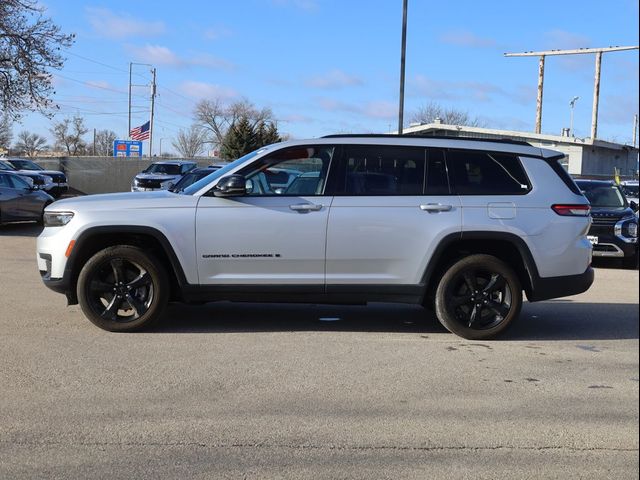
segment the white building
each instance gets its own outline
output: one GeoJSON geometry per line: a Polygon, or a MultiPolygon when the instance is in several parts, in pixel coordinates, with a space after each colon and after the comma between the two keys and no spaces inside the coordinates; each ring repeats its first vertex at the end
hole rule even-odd
{"type": "Polygon", "coordinates": [[[527,142],[535,146],[559,151],[567,155],[565,166],[570,174],[578,176],[604,176],[612,178],[616,168],[623,177],[638,177],[638,148],[596,139],[561,136],[523,132],[451,125],[436,123],[413,125],[403,130],[405,134],[482,138],[495,139],[508,139],[527,142]]]}

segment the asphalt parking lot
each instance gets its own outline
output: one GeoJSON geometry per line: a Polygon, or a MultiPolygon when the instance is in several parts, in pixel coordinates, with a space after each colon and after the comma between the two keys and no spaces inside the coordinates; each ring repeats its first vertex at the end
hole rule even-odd
{"type": "Polygon", "coordinates": [[[41,283],[35,261],[37,227],[25,224],[0,227],[0,478],[317,478],[637,478],[639,402],[638,271],[624,270],[607,263],[598,264],[595,284],[585,295],[525,305],[520,319],[503,340],[487,342],[467,341],[449,334],[423,309],[379,304],[366,307],[300,306],[219,303],[202,306],[171,305],[162,323],[149,333],[115,334],[98,330],[83,317],[78,306],[67,307],[64,297],[47,290],[41,283]],[[339,316],[339,321],[326,322],[319,319],[339,316]]]}

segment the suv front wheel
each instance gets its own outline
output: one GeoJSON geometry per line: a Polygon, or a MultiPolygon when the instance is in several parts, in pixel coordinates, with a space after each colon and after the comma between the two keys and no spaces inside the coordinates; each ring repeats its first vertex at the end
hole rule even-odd
{"type": "Polygon", "coordinates": [[[88,260],[82,269],[78,278],[77,291],[78,300],[82,310],[92,323],[105,330],[116,332],[136,331],[149,326],[159,318],[166,305],[169,294],[169,282],[166,273],[157,259],[152,255],[136,247],[125,245],[118,245],[101,250],[88,260]]]}
{"type": "Polygon", "coordinates": [[[436,291],[435,308],[438,319],[449,331],[467,339],[476,340],[493,338],[504,331],[519,314],[522,304],[522,288],[516,273],[504,262],[490,255],[476,254],[462,259],[453,264],[443,275],[436,291]]]}

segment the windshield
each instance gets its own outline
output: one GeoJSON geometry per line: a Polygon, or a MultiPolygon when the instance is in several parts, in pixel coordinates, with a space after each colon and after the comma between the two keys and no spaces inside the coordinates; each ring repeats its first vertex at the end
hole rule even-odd
{"type": "Polygon", "coordinates": [[[594,207],[619,208],[623,208],[627,206],[627,203],[619,188],[615,185],[578,183],[579,186],[590,203],[594,207]]]}
{"type": "Polygon", "coordinates": [[[192,195],[215,180],[223,176],[248,160],[265,151],[265,148],[261,148],[249,153],[230,163],[209,175],[188,187],[181,192],[178,192],[188,195],[192,195]]]}
{"type": "Polygon", "coordinates": [[[34,162],[29,160],[25,160],[17,159],[16,160],[12,160],[10,161],[15,168],[26,170],[43,170],[43,168],[38,165],[34,162]]]}
{"type": "Polygon", "coordinates": [[[146,169],[141,173],[152,173],[172,175],[180,175],[181,171],[180,165],[170,164],[152,164],[146,169]]]}
{"type": "Polygon", "coordinates": [[[15,168],[8,164],[2,161],[0,161],[0,170],[11,171],[17,170],[15,168]]]}

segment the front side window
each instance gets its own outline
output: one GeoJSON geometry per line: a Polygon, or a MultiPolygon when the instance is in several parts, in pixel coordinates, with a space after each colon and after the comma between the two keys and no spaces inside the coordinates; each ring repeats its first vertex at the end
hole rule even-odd
{"type": "Polygon", "coordinates": [[[245,176],[248,196],[270,196],[274,195],[293,196],[319,196],[324,194],[329,167],[335,151],[335,146],[320,145],[322,146],[306,146],[292,147],[280,150],[260,159],[238,173],[245,176]]]}
{"type": "Polygon", "coordinates": [[[530,184],[517,155],[501,153],[452,150],[447,152],[447,165],[453,170],[453,174],[456,193],[463,195],[517,195],[526,194],[530,189],[530,184]]]}
{"type": "Polygon", "coordinates": [[[425,149],[414,147],[396,147],[369,145],[350,145],[344,147],[344,161],[345,167],[343,182],[344,194],[352,196],[410,195],[422,195],[424,190],[425,166],[425,149]]]}

